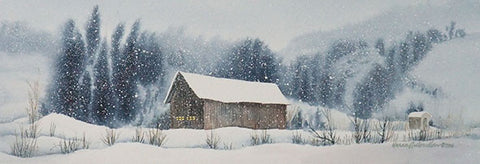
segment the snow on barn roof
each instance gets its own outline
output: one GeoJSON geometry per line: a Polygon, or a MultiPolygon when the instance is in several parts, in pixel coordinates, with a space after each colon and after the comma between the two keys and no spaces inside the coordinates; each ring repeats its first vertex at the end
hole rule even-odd
{"type": "Polygon", "coordinates": [[[289,103],[276,84],[272,83],[253,82],[240,80],[221,78],[189,73],[181,72],[177,72],[173,80],[164,103],[168,103],[170,102],[174,85],[177,78],[176,77],[180,75],[184,77],[189,86],[198,97],[202,99],[206,99],[218,101],[226,103],[231,103],[248,102],[266,104],[289,104],[289,103]]]}
{"type": "Polygon", "coordinates": [[[412,112],[407,116],[410,117],[414,117],[418,118],[425,117],[430,117],[431,119],[432,115],[430,113],[426,112],[412,112]]]}

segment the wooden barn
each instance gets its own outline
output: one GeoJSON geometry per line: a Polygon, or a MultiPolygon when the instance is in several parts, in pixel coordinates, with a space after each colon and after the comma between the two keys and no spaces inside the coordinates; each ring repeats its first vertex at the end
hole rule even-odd
{"type": "Polygon", "coordinates": [[[251,128],[254,129],[284,129],[286,126],[286,109],[288,102],[276,84],[268,83],[253,82],[207,76],[196,74],[181,72],[177,72],[169,89],[165,102],[170,104],[171,124],[171,128],[182,128],[211,129],[230,126],[251,128]]]}

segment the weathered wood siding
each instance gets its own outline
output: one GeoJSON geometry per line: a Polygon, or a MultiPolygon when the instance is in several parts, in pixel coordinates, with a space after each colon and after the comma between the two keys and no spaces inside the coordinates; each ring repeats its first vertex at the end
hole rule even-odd
{"type": "Polygon", "coordinates": [[[286,125],[286,105],[282,104],[270,104],[248,103],[224,103],[216,101],[208,100],[204,100],[204,129],[211,129],[230,126],[243,127],[257,129],[271,129],[273,128],[284,129],[286,125]]]}
{"type": "Polygon", "coordinates": [[[188,85],[182,75],[176,77],[174,86],[173,90],[173,94],[170,105],[171,119],[171,128],[189,128],[202,129],[204,128],[203,121],[203,104],[204,106],[203,100],[199,99],[188,85]]]}

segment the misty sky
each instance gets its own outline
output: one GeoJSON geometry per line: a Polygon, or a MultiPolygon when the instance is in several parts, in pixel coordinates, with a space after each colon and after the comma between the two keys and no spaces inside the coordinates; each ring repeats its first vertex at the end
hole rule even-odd
{"type": "Polygon", "coordinates": [[[348,24],[352,24],[369,18],[396,6],[412,5],[420,2],[413,0],[350,0],[288,1],[259,1],[255,0],[203,1],[196,0],[186,1],[149,1],[145,0],[127,1],[120,1],[108,0],[104,1],[82,0],[73,1],[61,0],[29,1],[0,0],[0,20],[17,21],[25,21],[34,27],[43,29],[52,32],[58,32],[60,27],[68,18],[72,18],[83,28],[92,8],[97,3],[100,7],[102,16],[103,34],[110,35],[113,28],[118,22],[126,22],[129,26],[136,18],[141,18],[143,29],[160,32],[164,31],[170,27],[184,27],[187,33],[204,36],[208,38],[216,36],[230,40],[237,40],[248,36],[253,37],[259,37],[267,42],[273,50],[278,51],[286,46],[289,41],[296,36],[313,31],[328,30],[348,24]]]}

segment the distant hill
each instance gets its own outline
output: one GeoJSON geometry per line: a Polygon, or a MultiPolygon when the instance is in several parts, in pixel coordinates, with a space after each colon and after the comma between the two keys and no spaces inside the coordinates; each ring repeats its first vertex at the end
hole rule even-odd
{"type": "Polygon", "coordinates": [[[445,26],[449,24],[453,21],[457,22],[457,27],[463,28],[469,33],[480,32],[479,25],[480,27],[480,1],[472,0],[458,0],[460,1],[446,2],[442,3],[438,2],[433,2],[419,4],[414,6],[393,8],[389,11],[362,22],[345,26],[334,30],[309,33],[299,36],[291,40],[287,47],[279,53],[288,61],[295,58],[295,56],[313,54],[319,52],[324,52],[329,45],[334,41],[340,39],[363,39],[372,45],[377,38],[384,38],[387,44],[400,41],[409,31],[425,31],[431,28],[436,28],[440,30],[445,30],[445,26]]]}

